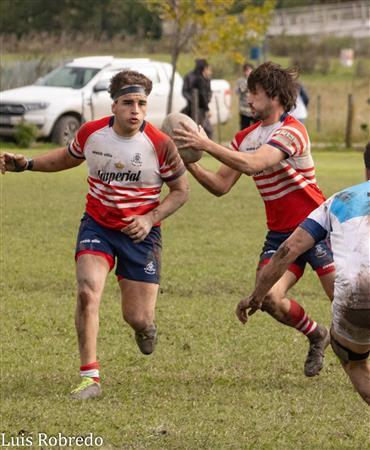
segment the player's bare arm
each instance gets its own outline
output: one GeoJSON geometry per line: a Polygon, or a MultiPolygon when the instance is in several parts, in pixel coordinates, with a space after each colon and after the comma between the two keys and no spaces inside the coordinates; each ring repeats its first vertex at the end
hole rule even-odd
{"type": "Polygon", "coordinates": [[[0,153],[0,165],[1,173],[4,174],[8,171],[11,172],[20,172],[29,169],[33,171],[48,172],[55,172],[64,170],[75,167],[81,164],[85,160],[76,158],[70,155],[67,148],[63,147],[49,152],[43,155],[38,156],[33,159],[29,159],[20,154],[6,153],[0,153]]]}
{"type": "Polygon", "coordinates": [[[239,302],[236,309],[236,314],[239,320],[244,324],[248,321],[248,316],[253,314],[262,307],[264,298],[273,286],[283,275],[290,265],[295,259],[313,246],[315,242],[311,235],[299,226],[290,237],[280,246],[267,265],[262,268],[258,277],[254,291],[248,296],[239,302]]]}
{"type": "Polygon", "coordinates": [[[216,173],[208,170],[204,168],[198,163],[193,163],[185,165],[188,170],[201,185],[214,195],[221,196],[229,192],[230,190],[241,176],[241,173],[232,169],[225,165],[222,165],[216,173]]]}
{"type": "Polygon", "coordinates": [[[267,144],[263,144],[257,151],[251,154],[233,151],[212,141],[200,131],[194,130],[182,123],[183,129],[175,129],[176,134],[175,137],[177,142],[182,142],[178,149],[189,147],[196,150],[201,150],[205,151],[232,169],[236,170],[247,175],[252,175],[275,165],[286,158],[286,154],[280,150],[267,144]]]}
{"type": "Polygon", "coordinates": [[[174,213],[178,209],[187,201],[189,194],[189,184],[185,173],[175,180],[166,183],[169,189],[169,193],[158,207],[146,214],[141,216],[133,216],[123,220],[127,225],[121,230],[126,234],[132,238],[135,243],[143,241],[150,231],[153,225],[163,220],[174,213]]]}

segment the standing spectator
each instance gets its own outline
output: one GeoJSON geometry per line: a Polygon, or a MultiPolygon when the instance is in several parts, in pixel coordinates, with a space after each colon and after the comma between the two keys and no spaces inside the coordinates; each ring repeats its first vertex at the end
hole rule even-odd
{"type": "Polygon", "coordinates": [[[253,119],[250,106],[248,102],[248,77],[254,68],[253,64],[245,63],[242,68],[243,72],[243,76],[237,80],[236,85],[235,92],[239,97],[239,104],[240,126],[240,130],[248,127],[254,123],[254,119],[253,119]]]}
{"type": "Polygon", "coordinates": [[[301,84],[299,84],[299,89],[298,93],[295,108],[294,106],[290,112],[290,114],[302,123],[304,123],[307,118],[308,114],[308,110],[307,110],[309,102],[309,97],[307,92],[301,84]]]}
{"type": "Polygon", "coordinates": [[[195,62],[195,68],[184,77],[184,81],[182,93],[187,101],[187,105],[182,112],[191,117],[199,124],[203,127],[209,138],[212,138],[213,130],[209,119],[210,117],[209,104],[212,95],[210,82],[212,71],[211,67],[205,59],[197,59],[195,62]],[[198,95],[198,113],[193,109],[192,94],[194,89],[197,89],[198,95]]]}

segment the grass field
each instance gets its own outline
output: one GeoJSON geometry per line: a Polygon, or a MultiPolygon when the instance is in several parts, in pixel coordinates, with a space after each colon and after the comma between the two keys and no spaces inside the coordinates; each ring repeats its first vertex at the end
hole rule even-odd
{"type": "MultiPolygon", "coordinates": [[[[305,339],[295,331],[279,324],[263,313],[256,314],[244,328],[234,316],[235,303],[252,289],[256,262],[265,233],[263,206],[251,181],[245,176],[226,197],[214,198],[192,180],[191,200],[176,214],[163,223],[164,248],[162,284],[157,309],[160,340],[155,354],[146,358],[137,350],[131,330],[121,321],[118,288],[113,274],[109,277],[101,309],[101,324],[99,347],[104,394],[100,400],[83,403],[72,402],[67,394],[78,381],[79,362],[73,321],[75,300],[74,255],[75,236],[83,209],[86,189],[86,168],[82,166],[73,170],[56,174],[8,174],[1,178],[2,237],[1,368],[1,431],[14,436],[23,431],[34,438],[40,432],[70,436],[94,434],[104,439],[103,449],[243,450],[247,449],[290,450],[344,449],[361,450],[370,448],[370,413],[345,376],[331,350],[327,351],[326,366],[319,378],[307,379],[302,373],[307,347],[305,339]]],[[[362,160],[359,152],[315,152],[318,180],[326,195],[363,180],[362,160]]],[[[327,326],[330,322],[330,307],[315,276],[309,270],[292,293],[312,316],[327,326]]],[[[212,169],[219,165],[206,156],[203,163],[212,169]]],[[[37,149],[25,153],[35,155],[37,149]]]]}

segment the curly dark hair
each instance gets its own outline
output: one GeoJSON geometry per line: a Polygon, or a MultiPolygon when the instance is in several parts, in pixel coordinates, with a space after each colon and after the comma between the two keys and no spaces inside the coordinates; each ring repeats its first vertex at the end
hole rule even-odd
{"type": "Polygon", "coordinates": [[[152,89],[152,81],[144,75],[136,71],[128,70],[123,70],[112,77],[110,81],[110,85],[108,90],[112,99],[114,99],[118,91],[122,88],[126,86],[133,85],[139,85],[143,87],[145,91],[146,95],[149,95],[152,89]]]}
{"type": "Polygon", "coordinates": [[[297,80],[299,73],[297,68],[293,67],[294,68],[283,69],[280,65],[270,62],[265,62],[251,72],[248,78],[248,88],[253,94],[259,85],[266,93],[269,98],[278,97],[281,104],[286,112],[289,112],[296,104],[297,95],[299,91],[299,85],[296,80],[297,80]]]}
{"type": "Polygon", "coordinates": [[[368,142],[365,148],[364,155],[364,160],[365,166],[369,171],[370,169],[370,142],[368,142]]]}

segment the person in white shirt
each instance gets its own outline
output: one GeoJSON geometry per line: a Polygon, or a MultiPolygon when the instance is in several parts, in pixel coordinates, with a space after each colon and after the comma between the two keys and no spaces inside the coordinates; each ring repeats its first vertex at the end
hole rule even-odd
{"type": "Polygon", "coordinates": [[[299,89],[298,93],[295,107],[289,112],[290,115],[294,117],[302,123],[304,123],[308,116],[308,111],[309,97],[307,92],[301,84],[299,84],[299,89]]]}
{"type": "Polygon", "coordinates": [[[280,278],[290,263],[300,255],[308,250],[319,240],[330,234],[336,272],[334,287],[334,298],[332,306],[331,346],[360,396],[370,405],[370,366],[368,362],[370,351],[370,141],[364,153],[367,181],[358,185],[350,187],[332,196],[311,213],[281,246],[261,272],[253,293],[239,302],[236,313],[241,323],[246,323],[249,315],[253,314],[262,307],[266,294],[280,278]]]}

